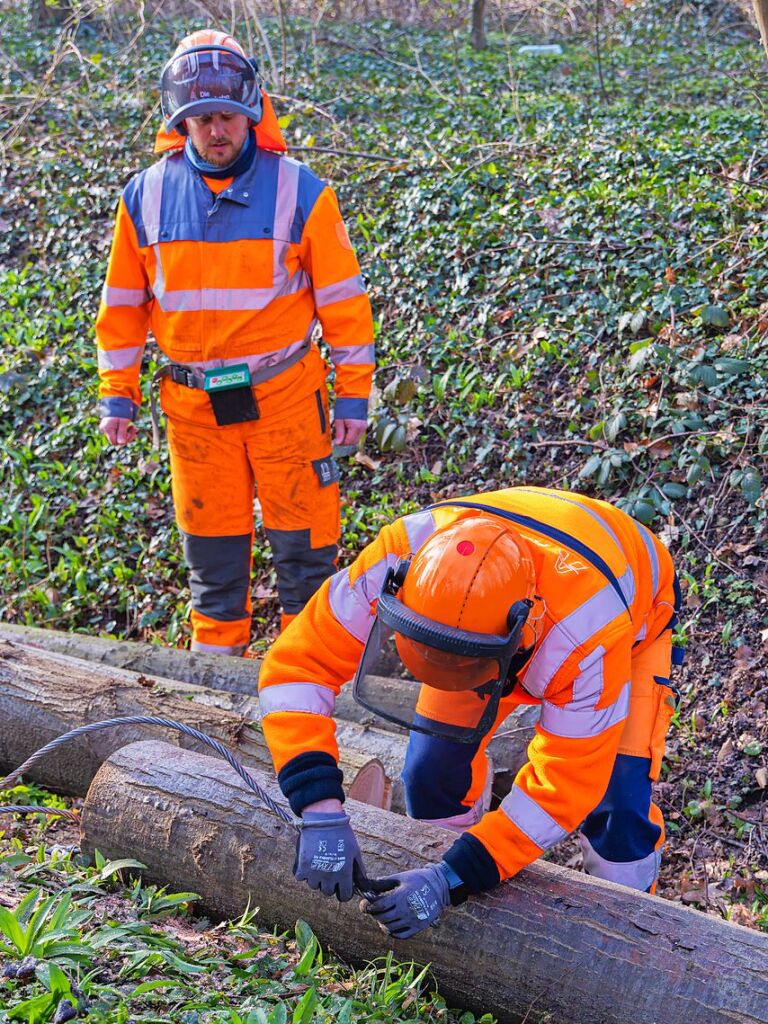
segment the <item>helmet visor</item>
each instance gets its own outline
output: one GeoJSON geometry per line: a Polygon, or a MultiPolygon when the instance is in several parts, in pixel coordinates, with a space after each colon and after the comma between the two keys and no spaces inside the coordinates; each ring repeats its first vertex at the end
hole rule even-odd
{"type": "Polygon", "coordinates": [[[260,118],[260,92],[255,68],[246,58],[224,47],[211,46],[192,48],[169,61],[163,71],[161,79],[161,107],[168,131],[186,117],[227,110],[244,114],[256,120],[260,118]]]}
{"type": "Polygon", "coordinates": [[[518,647],[524,618],[515,624],[507,638],[471,633],[435,623],[409,610],[394,595],[383,593],[378,600],[377,613],[354,682],[354,698],[364,707],[396,725],[456,742],[478,742],[494,724],[511,659],[518,647]]]}

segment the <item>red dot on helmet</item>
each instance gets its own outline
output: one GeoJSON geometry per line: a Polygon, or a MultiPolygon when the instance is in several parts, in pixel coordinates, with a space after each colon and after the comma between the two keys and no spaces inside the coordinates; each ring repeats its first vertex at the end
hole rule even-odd
{"type": "Polygon", "coordinates": [[[474,552],[476,546],[471,541],[465,540],[459,542],[456,547],[457,552],[461,555],[468,556],[474,552]]]}

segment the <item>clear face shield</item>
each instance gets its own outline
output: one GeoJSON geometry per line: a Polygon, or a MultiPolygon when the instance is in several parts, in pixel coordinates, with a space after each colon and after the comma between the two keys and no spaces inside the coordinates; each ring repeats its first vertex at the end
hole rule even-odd
{"type": "Polygon", "coordinates": [[[487,734],[496,719],[500,702],[516,669],[526,660],[530,652],[519,653],[522,632],[532,604],[528,600],[514,602],[507,618],[509,633],[505,636],[470,632],[442,625],[407,608],[396,595],[408,566],[401,565],[389,571],[377,603],[376,616],[355,677],[353,694],[356,701],[375,714],[401,727],[459,743],[476,743],[487,734]]]}
{"type": "Polygon", "coordinates": [[[190,48],[167,63],[162,73],[160,87],[162,112],[168,132],[175,128],[187,117],[226,111],[243,114],[258,123],[262,113],[261,95],[256,65],[243,56],[225,47],[208,45],[190,48]]]}

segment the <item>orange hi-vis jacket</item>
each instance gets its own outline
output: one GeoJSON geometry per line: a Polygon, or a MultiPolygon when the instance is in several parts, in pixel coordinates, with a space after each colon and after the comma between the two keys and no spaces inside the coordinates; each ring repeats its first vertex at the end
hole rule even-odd
{"type": "MultiPolygon", "coordinates": [[[[494,860],[500,880],[511,876],[573,830],[597,806],[606,791],[629,710],[631,660],[670,626],[674,615],[674,569],[668,551],[649,531],[614,506],[579,494],[523,486],[469,497],[460,501],[515,517],[511,525],[530,545],[536,572],[536,592],[544,613],[535,626],[535,649],[509,699],[541,706],[540,720],[529,748],[529,758],[501,806],[468,830],[494,860]]],[[[264,732],[282,787],[296,814],[309,803],[329,797],[342,797],[333,711],[338,689],[355,675],[387,569],[417,550],[437,528],[478,513],[456,499],[401,518],[384,527],[350,567],[327,580],[299,616],[269,650],[260,673],[259,690],[264,732]]],[[[534,637],[523,636],[526,647],[534,637]]]]}
{"type": "MultiPolygon", "coordinates": [[[[129,181],[120,200],[114,238],[96,327],[102,415],[135,417],[141,398],[139,374],[148,328],[167,357],[198,372],[246,362],[253,377],[286,362],[286,372],[258,385],[258,400],[273,404],[302,397],[322,385],[328,369],[310,340],[318,319],[335,368],[336,418],[365,419],[374,363],[372,315],[358,263],[348,237],[334,192],[301,163],[262,146],[284,148],[269,100],[265,97],[265,113],[275,124],[265,139],[263,125],[256,128],[257,150],[251,167],[215,196],[184,157],[182,136],[159,136],[159,146],[167,155],[129,181]]],[[[163,380],[163,405],[167,413],[205,425],[216,424],[205,392],[163,380]]]]}

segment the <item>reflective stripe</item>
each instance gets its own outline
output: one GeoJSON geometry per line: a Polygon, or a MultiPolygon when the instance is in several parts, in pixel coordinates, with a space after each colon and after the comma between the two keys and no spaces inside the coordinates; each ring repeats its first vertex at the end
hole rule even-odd
{"type": "Polygon", "coordinates": [[[411,553],[415,553],[437,529],[434,517],[428,509],[402,517],[402,522],[405,528],[409,541],[411,553]]]}
{"type": "Polygon", "coordinates": [[[629,707],[631,685],[629,681],[623,686],[617,699],[613,704],[601,709],[577,707],[575,703],[560,707],[543,700],[540,721],[541,727],[552,735],[570,738],[585,738],[599,735],[611,727],[627,718],[629,707]]]}
{"type": "Polygon", "coordinates": [[[144,350],[144,345],[133,347],[107,350],[99,348],[97,352],[97,363],[99,371],[108,370],[120,370],[130,368],[141,362],[144,350]]]}
{"type": "Polygon", "coordinates": [[[121,306],[135,307],[139,307],[147,303],[151,297],[147,289],[134,289],[120,288],[109,286],[105,283],[102,290],[102,302],[109,308],[121,306]]]}
{"type": "Polygon", "coordinates": [[[247,644],[239,645],[217,645],[208,643],[204,643],[193,639],[190,646],[191,650],[197,652],[226,655],[241,657],[247,648],[247,644]]]}
{"type": "Polygon", "coordinates": [[[164,312],[186,312],[260,310],[266,308],[271,302],[280,297],[308,289],[310,284],[309,277],[302,269],[289,278],[284,271],[273,288],[250,289],[244,288],[214,288],[163,290],[161,295],[155,286],[155,295],[164,312]]]}
{"type": "Polygon", "coordinates": [[[525,689],[534,696],[542,698],[548,686],[568,657],[581,645],[588,646],[589,640],[626,611],[612,585],[608,584],[559,622],[555,624],[535,651],[525,677],[525,689]]]}
{"type": "Polygon", "coordinates": [[[526,793],[519,786],[515,785],[500,805],[500,810],[538,846],[545,850],[561,840],[568,834],[557,822],[526,793]]]}
{"type": "MultiPolygon", "coordinates": [[[[597,511],[583,504],[561,494],[551,494],[549,493],[545,496],[554,500],[562,501],[587,513],[606,531],[621,553],[623,554],[623,549],[619,540],[611,527],[597,511]]],[[[520,488],[530,493],[538,493],[530,488],[520,488]]]]}
{"type": "Polygon", "coordinates": [[[153,250],[156,261],[155,276],[152,287],[153,293],[159,304],[163,309],[161,300],[165,294],[165,281],[162,263],[162,258],[160,248],[158,244],[153,244],[153,250]]]}
{"type": "Polygon", "coordinates": [[[141,219],[148,245],[156,245],[160,235],[160,222],[162,202],[163,183],[168,163],[167,157],[149,167],[143,176],[143,183],[141,205],[141,219]]]}
{"type": "Polygon", "coordinates": [[[658,555],[653,538],[647,528],[641,524],[637,523],[638,530],[647,552],[651,568],[652,580],[652,595],[655,600],[657,594],[659,582],[660,571],[658,555]]]}
{"type": "Polygon", "coordinates": [[[638,890],[645,891],[657,880],[661,861],[661,849],[656,850],[639,860],[627,862],[616,862],[605,860],[594,849],[583,834],[580,838],[583,854],[583,869],[590,875],[638,890]]]}
{"type": "Polygon", "coordinates": [[[335,346],[330,349],[330,360],[335,365],[369,365],[375,363],[375,347],[372,343],[367,345],[349,346],[335,346]]]}
{"type": "Polygon", "coordinates": [[[259,702],[263,717],[278,712],[290,712],[316,714],[331,718],[335,705],[335,693],[327,687],[314,683],[306,682],[302,683],[284,683],[274,684],[259,690],[259,702]]]}
{"type": "Polygon", "coordinates": [[[365,288],[362,275],[358,274],[333,284],[314,289],[315,303],[318,309],[334,303],[365,294],[365,288]]]}
{"type": "Polygon", "coordinates": [[[372,604],[379,596],[388,569],[397,563],[398,557],[394,554],[388,554],[357,579],[354,585],[350,585],[349,570],[344,570],[334,575],[330,580],[329,593],[329,603],[331,611],[339,623],[353,636],[361,642],[365,643],[373,626],[372,604]]]}
{"type": "Polygon", "coordinates": [[[283,156],[279,161],[273,229],[273,238],[289,243],[296,211],[301,164],[292,158],[283,156]]]}

